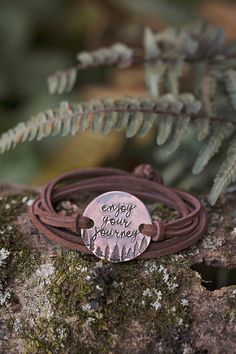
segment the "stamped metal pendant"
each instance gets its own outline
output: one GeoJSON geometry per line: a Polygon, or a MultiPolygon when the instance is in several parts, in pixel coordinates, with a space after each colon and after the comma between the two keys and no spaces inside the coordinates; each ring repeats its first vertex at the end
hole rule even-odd
{"type": "Polygon", "coordinates": [[[100,195],[91,201],[85,210],[83,215],[91,218],[94,222],[94,227],[82,231],[81,235],[85,244],[91,252],[93,252],[97,257],[109,260],[112,262],[121,262],[130,260],[143,253],[150,243],[151,238],[142,234],[139,230],[141,224],[148,224],[152,223],[151,217],[145,205],[137,198],[129,193],[118,191],[112,191],[100,195]]]}

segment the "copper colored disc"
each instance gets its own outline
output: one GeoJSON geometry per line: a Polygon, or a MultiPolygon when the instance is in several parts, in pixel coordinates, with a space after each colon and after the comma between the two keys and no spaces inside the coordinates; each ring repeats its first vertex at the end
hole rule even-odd
{"type": "Polygon", "coordinates": [[[140,224],[151,224],[152,220],[148,211],[144,204],[137,198],[129,193],[118,191],[112,191],[100,195],[91,201],[85,210],[83,215],[91,218],[94,222],[94,226],[89,229],[82,230],[82,237],[85,244],[91,252],[93,252],[97,257],[114,262],[121,262],[130,260],[143,253],[150,243],[151,237],[143,235],[139,230],[140,224]]]}

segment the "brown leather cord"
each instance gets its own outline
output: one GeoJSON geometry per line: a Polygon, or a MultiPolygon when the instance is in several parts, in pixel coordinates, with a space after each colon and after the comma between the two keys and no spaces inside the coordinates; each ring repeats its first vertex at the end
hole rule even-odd
{"type": "Polygon", "coordinates": [[[78,213],[71,216],[64,216],[57,213],[54,206],[58,202],[65,199],[82,196],[84,193],[99,192],[103,193],[108,191],[117,190],[127,192],[139,198],[154,202],[162,203],[178,212],[182,216],[178,219],[164,223],[154,219],[152,224],[141,225],[140,230],[143,234],[151,237],[152,239],[146,250],[136,258],[153,258],[168,255],[184,249],[190,246],[198,240],[204,233],[207,227],[207,218],[205,210],[197,198],[186,192],[177,189],[164,186],[161,175],[149,165],[143,165],[137,166],[132,174],[119,169],[111,168],[95,168],[80,170],[65,174],[49,182],[42,191],[40,196],[35,200],[29,211],[31,220],[37,229],[52,241],[68,248],[82,252],[87,254],[91,254],[78,233],[80,229],[87,229],[93,227],[93,220],[78,213]]]}

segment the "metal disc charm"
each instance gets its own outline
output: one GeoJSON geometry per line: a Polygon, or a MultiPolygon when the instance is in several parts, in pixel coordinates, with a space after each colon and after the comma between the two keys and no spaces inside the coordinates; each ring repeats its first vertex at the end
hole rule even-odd
{"type": "Polygon", "coordinates": [[[94,225],[92,228],[83,230],[81,234],[83,241],[90,251],[100,258],[109,260],[112,262],[119,262],[128,261],[143,253],[150,243],[151,238],[142,234],[139,230],[141,224],[148,224],[152,223],[151,217],[145,205],[136,197],[128,193],[120,191],[112,191],[100,195],[91,201],[82,215],[89,217],[94,221],[94,225]]]}

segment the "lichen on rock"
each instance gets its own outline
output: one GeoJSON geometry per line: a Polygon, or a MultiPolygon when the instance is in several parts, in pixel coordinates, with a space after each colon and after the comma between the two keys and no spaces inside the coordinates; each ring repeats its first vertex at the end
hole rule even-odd
{"type": "MultiPolygon", "coordinates": [[[[228,353],[234,351],[236,286],[230,286],[211,292],[202,286],[200,275],[191,269],[192,264],[204,261],[210,264],[215,262],[224,266],[235,267],[235,246],[232,240],[236,222],[232,213],[236,196],[232,203],[227,203],[227,195],[213,211],[209,209],[211,223],[208,234],[201,242],[187,250],[172,256],[149,260],[137,260],[116,264],[54,245],[37,232],[30,222],[27,209],[35,194],[23,191],[12,193],[0,196],[0,273],[1,277],[0,288],[0,342],[3,353],[121,353],[202,353],[207,350],[211,353],[228,353]]],[[[168,209],[149,206],[155,214],[158,213],[160,218],[168,218],[168,209]]]]}

